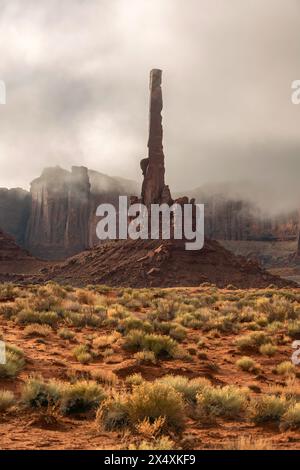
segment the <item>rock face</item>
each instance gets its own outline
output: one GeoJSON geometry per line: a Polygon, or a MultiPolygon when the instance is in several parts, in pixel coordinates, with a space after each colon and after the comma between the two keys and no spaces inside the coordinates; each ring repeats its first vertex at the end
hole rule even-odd
{"type": "Polygon", "coordinates": [[[96,172],[90,171],[84,167],[73,167],[71,172],[56,167],[45,169],[40,177],[33,181],[31,185],[31,203],[30,216],[28,222],[25,243],[26,248],[34,255],[45,259],[60,259],[68,257],[99,244],[96,234],[96,209],[99,204],[104,202],[117,205],[119,195],[125,195],[136,191],[134,183],[123,179],[111,178],[96,172]]]}
{"type": "Polygon", "coordinates": [[[0,228],[5,232],[13,236],[18,244],[23,245],[25,240],[26,228],[30,210],[30,196],[29,192],[18,188],[12,189],[0,188],[0,228]]]}
{"type": "Polygon", "coordinates": [[[45,169],[41,176],[31,183],[31,210],[26,237],[26,246],[33,254],[51,259],[71,255],[87,247],[88,231],[88,209],[90,189],[86,168],[73,167],[71,173],[70,173],[58,167],[45,169]]]}
{"type": "Polygon", "coordinates": [[[161,113],[163,108],[162,90],[161,86],[162,80],[162,71],[158,69],[153,69],[150,74],[150,102],[149,125],[148,158],[141,160],[141,168],[143,173],[144,179],[142,186],[142,203],[148,207],[152,204],[171,203],[172,200],[169,187],[165,185],[165,171],[163,145],[163,136],[162,117],[161,113]]]}

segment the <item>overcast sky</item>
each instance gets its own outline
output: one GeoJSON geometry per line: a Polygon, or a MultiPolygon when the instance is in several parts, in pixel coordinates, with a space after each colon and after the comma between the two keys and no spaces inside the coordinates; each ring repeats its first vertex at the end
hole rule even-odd
{"type": "Polygon", "coordinates": [[[163,68],[164,121],[167,180],[173,190],[182,190],[217,182],[238,182],[241,187],[247,181],[265,188],[271,201],[273,193],[275,204],[300,205],[300,107],[291,104],[291,82],[300,78],[300,0],[0,0],[0,78],[7,84],[7,106],[0,105],[0,186],[22,186],[28,189],[30,181],[39,175],[45,166],[60,165],[66,168],[81,164],[105,173],[140,180],[139,160],[147,155],[148,88],[149,72],[152,67],[163,68]]]}

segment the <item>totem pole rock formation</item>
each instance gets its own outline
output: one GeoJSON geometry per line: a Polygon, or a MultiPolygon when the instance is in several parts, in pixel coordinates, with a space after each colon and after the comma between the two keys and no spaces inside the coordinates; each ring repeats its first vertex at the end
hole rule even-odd
{"type": "Polygon", "coordinates": [[[158,69],[153,69],[150,74],[150,105],[149,128],[148,153],[148,158],[141,160],[141,168],[143,173],[144,179],[142,187],[142,203],[148,207],[154,203],[159,204],[164,203],[171,204],[172,200],[169,187],[165,185],[165,171],[163,145],[163,136],[162,117],[161,113],[163,108],[162,90],[161,86],[162,80],[162,71],[158,69]]]}

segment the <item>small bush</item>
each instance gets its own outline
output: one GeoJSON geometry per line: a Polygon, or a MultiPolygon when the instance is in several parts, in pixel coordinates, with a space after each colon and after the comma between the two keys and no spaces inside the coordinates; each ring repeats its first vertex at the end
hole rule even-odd
{"type": "Polygon", "coordinates": [[[48,325],[32,324],[27,326],[26,326],[24,330],[24,335],[27,337],[46,337],[50,335],[52,331],[52,330],[48,325]]]}
{"type": "Polygon", "coordinates": [[[254,401],[252,406],[251,413],[253,421],[257,424],[260,424],[265,422],[274,421],[279,421],[287,409],[288,405],[287,401],[284,397],[268,396],[264,396],[254,401]]]}
{"type": "Polygon", "coordinates": [[[240,359],[236,361],[236,363],[237,367],[244,371],[248,372],[257,373],[260,367],[252,358],[245,356],[240,359]]]}
{"type": "Polygon", "coordinates": [[[294,365],[289,361],[285,361],[276,366],[276,373],[279,375],[286,376],[290,376],[294,375],[296,370],[294,365]]]}
{"type": "Polygon", "coordinates": [[[101,404],[97,412],[96,417],[96,423],[97,427],[106,431],[114,431],[125,427],[129,425],[129,419],[128,408],[127,395],[114,393],[112,396],[104,400],[101,404]]]}
{"type": "Polygon", "coordinates": [[[175,340],[180,342],[184,340],[186,338],[187,334],[187,329],[184,327],[180,325],[178,325],[170,329],[169,334],[170,337],[175,340]]]}
{"type": "Polygon", "coordinates": [[[17,314],[16,319],[17,323],[24,324],[44,324],[52,326],[56,325],[59,319],[59,317],[57,313],[52,311],[38,312],[35,311],[30,309],[26,309],[21,311],[17,314]]]}
{"type": "Polygon", "coordinates": [[[79,381],[75,383],[68,386],[64,392],[61,403],[61,409],[64,414],[68,414],[81,412],[85,412],[92,409],[97,408],[100,404],[106,397],[106,395],[102,387],[93,381],[79,381]]]}
{"type": "Polygon", "coordinates": [[[145,365],[156,364],[157,361],[156,360],[155,354],[151,351],[141,351],[134,354],[134,357],[137,362],[138,365],[145,364],[145,365]]]}
{"type": "Polygon", "coordinates": [[[0,412],[4,412],[5,411],[15,404],[15,399],[14,395],[11,391],[5,390],[0,390],[0,412]]]}
{"type": "Polygon", "coordinates": [[[142,350],[152,351],[156,357],[166,356],[167,357],[173,357],[176,355],[178,343],[168,336],[161,335],[155,334],[146,334],[139,330],[131,330],[125,338],[125,346],[127,349],[135,351],[142,350]]]}
{"type": "Polygon", "coordinates": [[[80,345],[76,347],[75,347],[72,352],[74,356],[80,363],[84,364],[88,364],[92,360],[92,356],[89,351],[89,348],[85,345],[80,345]]]}
{"type": "Polygon", "coordinates": [[[296,429],[300,428],[300,403],[293,403],[293,404],[289,406],[288,410],[286,412],[282,417],[282,422],[281,427],[284,429],[296,429]]]}
{"type": "Polygon", "coordinates": [[[213,417],[220,416],[228,418],[238,417],[245,407],[247,396],[245,391],[233,386],[225,386],[223,387],[205,387],[197,396],[197,411],[200,417],[203,416],[209,416],[213,417]]]}
{"type": "Polygon", "coordinates": [[[58,336],[63,339],[68,340],[70,340],[74,338],[75,337],[75,333],[70,330],[66,328],[62,328],[58,330],[58,336]]]}
{"type": "Polygon", "coordinates": [[[135,387],[128,399],[128,412],[130,421],[132,424],[136,424],[148,418],[152,423],[159,417],[165,418],[165,423],[167,427],[178,429],[182,428],[184,424],[184,420],[185,416],[184,411],[184,406],[181,395],[168,385],[156,382],[152,383],[144,382],[139,386],[135,387]]]}
{"type": "Polygon", "coordinates": [[[118,377],[114,372],[107,370],[95,370],[97,371],[92,371],[92,377],[96,382],[105,384],[106,385],[117,385],[119,381],[118,377]]]}
{"type": "Polygon", "coordinates": [[[268,343],[260,346],[259,351],[262,355],[267,355],[265,356],[271,357],[275,355],[277,351],[277,347],[276,346],[271,344],[272,343],[268,343]]]}
{"type": "Polygon", "coordinates": [[[6,364],[0,364],[0,378],[13,378],[17,376],[24,366],[25,364],[23,353],[20,349],[12,345],[6,344],[6,364]]]}
{"type": "Polygon", "coordinates": [[[145,381],[140,373],[134,373],[134,374],[127,376],[125,380],[126,384],[133,386],[137,386],[143,383],[145,381]]]}
{"type": "Polygon", "coordinates": [[[289,322],[288,327],[288,333],[290,337],[295,338],[295,339],[300,338],[300,320],[296,320],[298,321],[289,322]]]}
{"type": "Polygon", "coordinates": [[[242,336],[236,340],[236,345],[240,351],[245,351],[249,350],[257,352],[258,351],[260,346],[264,344],[271,343],[271,339],[263,332],[254,332],[247,335],[242,336]]]}
{"type": "Polygon", "coordinates": [[[204,387],[210,386],[209,380],[202,378],[198,378],[189,380],[188,378],[182,376],[176,375],[178,376],[167,375],[158,380],[159,383],[162,383],[171,387],[178,392],[181,393],[185,400],[191,402],[195,402],[197,394],[202,391],[204,387]]]}
{"type": "Polygon", "coordinates": [[[35,408],[39,407],[43,407],[56,404],[60,399],[62,395],[63,391],[63,385],[59,382],[53,381],[46,382],[43,378],[39,377],[32,377],[27,379],[23,387],[21,394],[21,399],[24,404],[29,407],[35,408]]]}

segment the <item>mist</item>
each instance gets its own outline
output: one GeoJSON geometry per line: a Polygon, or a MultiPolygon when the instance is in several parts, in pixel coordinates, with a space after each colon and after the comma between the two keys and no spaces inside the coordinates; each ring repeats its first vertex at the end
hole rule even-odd
{"type": "Polygon", "coordinates": [[[139,162],[147,153],[149,73],[153,67],[163,69],[164,123],[164,144],[166,159],[166,179],[173,193],[216,184],[251,199],[272,212],[297,209],[300,203],[300,107],[291,103],[291,83],[300,77],[300,1],[294,0],[128,0],[0,0],[0,79],[6,82],[8,104],[0,106],[0,187],[21,187],[28,189],[31,181],[41,174],[44,167],[59,165],[67,170],[73,165],[83,165],[106,174],[141,181],[139,162]]]}

